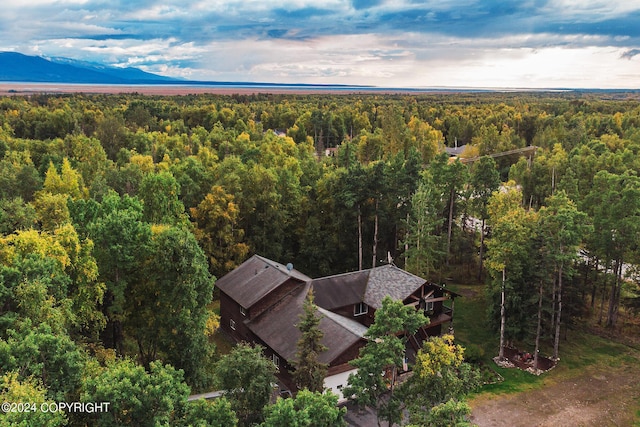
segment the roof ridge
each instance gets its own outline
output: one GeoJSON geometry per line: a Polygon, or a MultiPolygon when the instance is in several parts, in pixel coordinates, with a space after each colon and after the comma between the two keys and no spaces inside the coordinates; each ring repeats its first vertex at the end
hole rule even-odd
{"type": "Polygon", "coordinates": [[[359,270],[348,272],[340,273],[332,275],[324,276],[312,279],[312,281],[316,281],[326,279],[339,277],[343,276],[356,274],[363,273],[370,273],[372,269],[370,267],[369,269],[359,270]]]}
{"type": "Polygon", "coordinates": [[[290,271],[287,266],[278,262],[257,254],[255,254],[251,257],[256,257],[285,275],[295,278],[303,282],[307,282],[313,280],[305,274],[300,271],[293,268],[293,264],[291,262],[292,268],[290,271]]]}

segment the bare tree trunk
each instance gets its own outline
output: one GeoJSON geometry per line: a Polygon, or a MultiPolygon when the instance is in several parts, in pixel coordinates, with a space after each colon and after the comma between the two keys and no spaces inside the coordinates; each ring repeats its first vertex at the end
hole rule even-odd
{"type": "Polygon", "coordinates": [[[534,366],[537,370],[538,368],[539,346],[542,327],[542,311],[543,289],[543,280],[540,280],[539,289],[538,314],[537,312],[538,317],[537,322],[537,328],[535,341],[534,360],[534,366]]]}
{"type": "Polygon", "coordinates": [[[379,199],[376,199],[375,208],[374,230],[373,245],[373,249],[372,247],[373,252],[372,259],[372,268],[376,268],[377,243],[378,237],[378,226],[379,218],[378,211],[379,203],[379,199]]]}
{"type": "Polygon", "coordinates": [[[479,254],[479,262],[478,279],[479,283],[482,279],[483,265],[483,256],[484,252],[483,250],[484,242],[485,220],[483,217],[482,222],[481,230],[480,232],[481,236],[479,254]]]}
{"type": "Polygon", "coordinates": [[[556,278],[554,275],[553,281],[552,294],[551,315],[551,328],[555,327],[557,307],[557,285],[556,278]]]}
{"type": "Polygon", "coordinates": [[[422,274],[422,268],[421,270],[422,260],[421,247],[420,242],[421,244],[422,226],[422,219],[418,217],[418,227],[416,244],[415,261],[415,265],[417,274],[422,274]]]}
{"type": "Polygon", "coordinates": [[[599,260],[596,256],[595,260],[595,267],[593,280],[591,294],[591,309],[594,310],[595,308],[595,303],[597,287],[598,278],[599,266],[599,260]]]}
{"type": "Polygon", "coordinates": [[[615,279],[611,289],[606,326],[610,328],[615,327],[617,316],[619,302],[621,281],[620,281],[622,266],[622,259],[617,259],[614,269],[615,279]]]}
{"type": "Polygon", "coordinates": [[[559,357],[559,345],[561,324],[562,302],[562,284],[563,266],[561,262],[558,271],[558,279],[557,302],[557,315],[555,321],[555,334],[554,343],[553,358],[558,361],[559,357]]]}
{"type": "Polygon", "coordinates": [[[450,254],[452,231],[453,213],[454,203],[455,189],[451,189],[450,202],[449,210],[448,227],[447,249],[446,258],[446,265],[449,266],[450,254]]]}
{"type": "Polygon", "coordinates": [[[608,263],[604,271],[604,276],[603,285],[601,293],[601,300],[599,317],[598,324],[601,325],[602,323],[603,318],[604,306],[605,296],[607,288],[607,282],[608,278],[607,274],[608,268],[608,263]]]}
{"type": "Polygon", "coordinates": [[[506,276],[506,270],[504,267],[502,270],[501,301],[501,314],[500,333],[500,337],[499,360],[504,360],[504,351],[505,329],[506,320],[505,311],[505,298],[506,276]]]}
{"type": "Polygon", "coordinates": [[[409,226],[410,216],[409,212],[407,212],[406,217],[406,222],[407,226],[405,234],[405,245],[404,243],[405,258],[406,260],[406,254],[408,253],[409,247],[409,226]]]}
{"type": "Polygon", "coordinates": [[[357,209],[358,232],[358,269],[361,270],[363,269],[363,258],[362,235],[362,219],[360,205],[358,202],[357,209]]]}
{"type": "MultiPolygon", "coordinates": [[[[396,380],[397,378],[397,366],[393,365],[392,368],[392,375],[390,387],[390,399],[392,399],[394,393],[396,380]]],[[[388,421],[388,427],[392,427],[393,423],[394,422],[390,419],[388,421]]],[[[389,418],[392,418],[390,415],[389,418]]]]}

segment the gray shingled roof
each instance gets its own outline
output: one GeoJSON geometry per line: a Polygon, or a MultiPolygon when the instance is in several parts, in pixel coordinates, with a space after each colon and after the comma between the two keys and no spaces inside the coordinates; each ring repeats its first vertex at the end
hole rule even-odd
{"type": "Polygon", "coordinates": [[[313,280],[312,284],[315,291],[315,300],[318,306],[331,310],[362,302],[376,309],[382,307],[382,299],[387,295],[396,300],[402,301],[406,299],[422,285],[427,282],[424,279],[409,273],[393,265],[386,265],[366,270],[332,276],[313,280]]]}
{"type": "MultiPolygon", "coordinates": [[[[299,338],[301,334],[297,326],[304,311],[303,304],[310,287],[309,282],[284,298],[269,310],[247,323],[248,328],[273,350],[288,361],[292,363],[296,359],[295,355],[299,338]]],[[[366,332],[368,328],[352,320],[318,308],[318,312],[322,316],[318,326],[324,334],[322,342],[328,349],[319,355],[319,361],[323,363],[330,363],[362,338],[366,332]]]]}
{"type": "Polygon", "coordinates": [[[284,266],[262,257],[254,255],[234,270],[217,280],[216,286],[228,295],[244,308],[249,308],[263,297],[283,283],[292,278],[302,283],[312,280],[307,276],[294,269],[290,271],[284,266]]]}
{"type": "Polygon", "coordinates": [[[393,265],[384,265],[370,270],[368,283],[363,301],[368,305],[377,309],[382,306],[382,301],[385,296],[389,296],[394,300],[403,301],[424,284],[426,280],[405,271],[393,265]]]}
{"type": "Polygon", "coordinates": [[[459,145],[461,146],[453,147],[445,147],[445,151],[451,156],[459,156],[465,150],[466,146],[467,145],[459,145]]]}

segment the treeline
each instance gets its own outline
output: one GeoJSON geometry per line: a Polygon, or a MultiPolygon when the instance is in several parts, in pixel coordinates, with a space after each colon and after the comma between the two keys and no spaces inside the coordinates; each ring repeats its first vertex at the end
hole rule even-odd
{"type": "MultiPolygon", "coordinates": [[[[629,311],[637,301],[638,285],[623,278],[630,265],[638,265],[640,109],[636,100],[603,100],[587,94],[462,94],[401,96],[349,95],[287,96],[283,95],[150,97],[135,95],[40,95],[0,98],[0,360],[5,380],[27,384],[50,400],[61,396],[78,400],[90,382],[111,371],[128,356],[151,374],[168,365],[194,390],[210,388],[216,379],[212,361],[218,357],[210,339],[218,320],[210,309],[215,280],[254,253],[289,263],[312,277],[366,268],[390,261],[435,281],[465,272],[468,277],[488,277],[496,304],[488,308],[497,330],[503,317],[504,340],[553,339],[560,325],[595,312],[610,327],[617,325],[620,306],[629,311]],[[565,242],[563,225],[544,218],[554,209],[574,211],[575,236],[565,242]],[[47,364],[35,360],[45,345],[65,379],[54,380],[47,364]],[[532,145],[539,147],[534,156],[481,157],[532,145]],[[443,148],[464,145],[463,157],[481,159],[466,163],[450,161],[443,148]],[[501,202],[498,190],[510,179],[515,196],[501,202]],[[523,219],[523,229],[508,230],[510,215],[523,219]],[[511,238],[525,229],[520,246],[511,238]],[[18,344],[32,341],[31,354],[18,344]],[[558,226],[557,239],[546,231],[558,226]]],[[[136,364],[118,368],[136,376],[136,364]]]]}

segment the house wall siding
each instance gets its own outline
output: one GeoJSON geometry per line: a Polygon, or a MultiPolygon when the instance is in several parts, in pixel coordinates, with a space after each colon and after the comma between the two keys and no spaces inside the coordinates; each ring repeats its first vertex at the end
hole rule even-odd
{"type": "Polygon", "coordinates": [[[247,319],[247,316],[243,316],[240,311],[240,305],[222,291],[220,293],[220,324],[223,329],[237,341],[250,341],[251,333],[244,323],[247,319]],[[235,330],[231,329],[230,320],[234,320],[235,324],[235,330]]]}
{"type": "Polygon", "coordinates": [[[360,349],[366,345],[366,341],[362,339],[350,347],[344,352],[334,359],[329,367],[329,375],[332,375],[344,371],[346,366],[348,370],[354,368],[348,363],[360,356],[359,355],[360,349]]]}
{"type": "Polygon", "coordinates": [[[354,306],[355,305],[351,304],[346,306],[331,310],[333,312],[356,321],[368,327],[373,323],[375,315],[375,309],[371,307],[368,307],[368,313],[356,316],[354,314],[354,306]]]}

